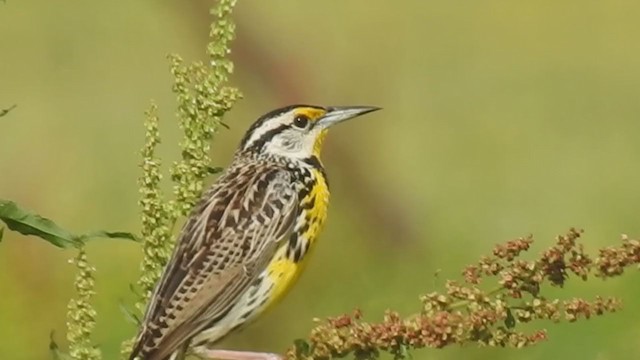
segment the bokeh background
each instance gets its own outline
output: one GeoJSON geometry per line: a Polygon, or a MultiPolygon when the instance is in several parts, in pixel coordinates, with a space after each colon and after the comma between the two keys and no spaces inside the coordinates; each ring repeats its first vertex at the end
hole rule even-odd
{"type": "MultiPolygon", "coordinates": [[[[537,239],[534,253],[552,242],[554,236],[574,226],[586,229],[585,243],[590,249],[617,243],[621,233],[639,236],[640,132],[640,3],[624,1],[334,1],[241,1],[235,14],[239,35],[233,46],[234,80],[246,96],[226,118],[231,127],[214,139],[214,165],[226,166],[244,130],[259,115],[278,106],[298,102],[335,105],[366,104],[382,106],[385,110],[337,127],[327,142],[324,160],[332,182],[333,196],[328,225],[315,257],[295,289],[276,310],[222,345],[230,347],[282,351],[296,338],[307,335],[314,317],[326,317],[361,308],[369,319],[379,319],[387,307],[409,314],[419,309],[418,295],[441,287],[445,279],[458,277],[461,268],[491,250],[495,243],[533,232],[537,239]]],[[[8,0],[0,3],[0,107],[19,106],[0,120],[0,198],[11,199],[78,232],[102,228],[138,231],[137,185],[139,150],[143,141],[143,113],[152,98],[160,105],[164,143],[160,154],[168,161],[176,158],[179,136],[166,54],[176,52],[191,60],[203,58],[210,20],[207,1],[142,1],[8,0]]],[[[73,267],[67,263],[74,251],[62,251],[38,239],[6,232],[0,247],[0,359],[47,360],[49,333],[55,329],[59,343],[64,344],[66,303],[72,294],[73,267]]],[[[612,281],[571,282],[558,296],[618,295],[627,303],[623,312],[577,324],[536,324],[548,328],[550,341],[521,351],[470,346],[414,352],[414,359],[640,359],[640,277],[634,271],[612,281]]],[[[89,257],[98,269],[96,306],[100,316],[96,337],[107,359],[116,359],[121,341],[135,333],[118,308],[134,301],[128,286],[138,277],[139,246],[131,242],[102,240],[89,245],[89,257]]]]}

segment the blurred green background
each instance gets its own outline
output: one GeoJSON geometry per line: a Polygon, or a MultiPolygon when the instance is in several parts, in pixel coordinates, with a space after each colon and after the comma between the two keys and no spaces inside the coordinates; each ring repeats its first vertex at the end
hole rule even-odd
{"type": "MultiPolygon", "coordinates": [[[[359,306],[370,320],[378,319],[387,307],[409,314],[419,309],[418,295],[442,286],[445,278],[456,278],[463,265],[490,251],[494,243],[533,232],[538,240],[534,252],[551,243],[554,236],[573,226],[586,228],[585,242],[590,249],[617,243],[621,233],[640,236],[639,212],[640,196],[640,41],[640,3],[625,1],[321,1],[241,1],[235,14],[239,30],[232,54],[237,67],[234,81],[246,96],[226,118],[231,127],[216,138],[212,155],[215,165],[226,165],[245,128],[259,115],[278,106],[299,102],[332,105],[365,104],[382,106],[385,110],[340,126],[330,135],[324,158],[332,182],[333,196],[326,232],[304,277],[280,306],[251,327],[229,339],[223,346],[281,351],[312,327],[312,318],[341,314],[359,306]]],[[[188,59],[202,59],[210,20],[207,1],[143,1],[9,0],[0,3],[0,107],[19,106],[0,121],[0,198],[11,199],[78,232],[104,228],[138,231],[137,197],[138,151],[143,141],[143,113],[152,98],[160,105],[164,159],[174,159],[180,134],[172,114],[176,111],[165,54],[176,52],[188,59]]],[[[64,344],[66,303],[72,294],[73,267],[66,262],[75,253],[58,249],[38,239],[6,233],[0,248],[0,359],[46,359],[50,330],[64,344]]],[[[469,346],[414,352],[414,359],[640,359],[640,277],[632,271],[619,280],[571,281],[565,290],[550,293],[566,296],[618,295],[626,304],[623,312],[577,324],[535,324],[549,329],[549,342],[520,351],[469,346]]],[[[116,359],[121,341],[136,332],[120,312],[118,302],[132,303],[129,285],[138,277],[139,246],[131,242],[103,240],[89,245],[89,256],[98,269],[96,306],[100,315],[96,335],[107,359],[116,359]]]]}

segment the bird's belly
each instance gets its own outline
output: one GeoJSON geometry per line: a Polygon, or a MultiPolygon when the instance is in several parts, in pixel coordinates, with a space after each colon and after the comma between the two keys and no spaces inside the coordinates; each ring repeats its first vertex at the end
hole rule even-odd
{"type": "MultiPolygon", "coordinates": [[[[252,320],[257,316],[262,314],[282,299],[296,282],[303,270],[307,262],[308,256],[303,256],[300,260],[296,262],[287,255],[287,246],[282,246],[277,252],[273,259],[259,276],[252,286],[243,294],[241,303],[247,304],[245,313],[249,315],[239,320],[242,322],[247,322],[252,320]]],[[[314,247],[309,246],[305,255],[314,247]]]]}
{"type": "Polygon", "coordinates": [[[238,301],[224,318],[194,337],[191,344],[195,347],[210,345],[222,339],[225,335],[250,323],[280,300],[288,291],[297,280],[307,260],[303,259],[297,263],[286,256],[286,246],[279,248],[275,257],[247,290],[240,297],[238,301]]]}
{"type": "Polygon", "coordinates": [[[268,279],[268,283],[272,283],[268,301],[264,305],[265,310],[269,308],[282,299],[282,298],[295,283],[300,275],[308,258],[309,257],[305,256],[297,262],[286,256],[286,249],[282,249],[282,253],[281,256],[274,257],[274,259],[265,271],[265,275],[268,279]]]}

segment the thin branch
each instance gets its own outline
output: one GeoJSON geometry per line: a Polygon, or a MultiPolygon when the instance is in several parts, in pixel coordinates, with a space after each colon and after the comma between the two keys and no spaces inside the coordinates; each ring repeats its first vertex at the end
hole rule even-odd
{"type": "Polygon", "coordinates": [[[542,293],[550,287],[562,287],[570,277],[587,280],[591,277],[605,279],[623,274],[626,268],[640,264],[640,242],[623,235],[621,246],[602,248],[594,258],[587,254],[578,240],[582,234],[581,230],[571,229],[567,234],[556,237],[556,243],[544,251],[534,260],[523,260],[522,255],[528,251],[533,241],[532,236],[509,241],[494,248],[492,255],[483,257],[478,263],[467,266],[462,272],[464,282],[447,281],[445,291],[429,293],[421,297],[422,308],[419,313],[403,318],[397,312],[387,311],[381,322],[365,322],[360,311],[331,318],[319,323],[305,340],[297,340],[285,355],[288,360],[319,360],[352,357],[359,359],[377,359],[383,351],[392,354],[395,359],[406,359],[410,350],[428,347],[433,348],[472,343],[484,346],[514,347],[519,348],[536,344],[548,337],[544,328],[527,333],[518,330],[518,324],[541,320],[573,322],[616,311],[622,306],[620,300],[598,296],[592,300],[577,298],[562,299],[545,297],[542,293]],[[498,284],[491,291],[484,291],[479,287],[488,280],[498,284]]]}
{"type": "Polygon", "coordinates": [[[0,109],[0,117],[2,117],[6,115],[11,111],[17,107],[17,104],[15,104],[5,109],[0,109]]]}

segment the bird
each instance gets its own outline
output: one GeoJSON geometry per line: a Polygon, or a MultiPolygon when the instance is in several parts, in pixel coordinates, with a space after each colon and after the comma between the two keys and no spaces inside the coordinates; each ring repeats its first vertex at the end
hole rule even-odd
{"type": "Polygon", "coordinates": [[[373,106],[337,106],[291,105],[274,110],[258,118],[244,134],[230,164],[203,194],[189,214],[177,238],[175,247],[152,293],[129,360],[176,360],[188,353],[207,359],[232,360],[270,360],[281,359],[280,355],[270,353],[216,349],[215,345],[224,337],[254,320],[282,298],[296,281],[306,264],[326,219],[330,193],[328,180],[320,155],[329,128],[339,123],[381,109],[373,106]]]}

